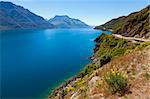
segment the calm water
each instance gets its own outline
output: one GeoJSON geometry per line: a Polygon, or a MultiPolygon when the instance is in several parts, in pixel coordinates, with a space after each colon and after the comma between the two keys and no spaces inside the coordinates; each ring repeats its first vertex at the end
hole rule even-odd
{"type": "Polygon", "coordinates": [[[84,65],[88,64],[90,60],[87,58],[92,55],[93,47],[94,49],[94,44],[93,40],[99,35],[101,34],[101,31],[94,30],[90,29],[67,29],[50,29],[52,30],[49,29],[45,30],[12,30],[2,31],[1,34],[1,46],[0,46],[2,59],[1,59],[2,89],[2,97],[9,98],[17,98],[15,99],[22,98],[27,98],[44,97],[47,92],[53,88],[78,72],[82,69],[84,65]]]}

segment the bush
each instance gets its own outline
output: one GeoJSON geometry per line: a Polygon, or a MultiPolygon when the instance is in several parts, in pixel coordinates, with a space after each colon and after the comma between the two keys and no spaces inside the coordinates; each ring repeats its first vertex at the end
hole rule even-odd
{"type": "Polygon", "coordinates": [[[112,52],[112,56],[116,56],[123,55],[125,53],[126,49],[124,48],[119,48],[117,49],[112,52]]]}
{"type": "Polygon", "coordinates": [[[109,54],[105,54],[107,55],[103,55],[100,59],[100,66],[102,66],[111,61],[111,55],[109,54]]]}
{"type": "Polygon", "coordinates": [[[77,81],[72,85],[73,88],[74,86],[74,88],[83,86],[85,83],[86,82],[82,79],[81,79],[77,81]]]}
{"type": "Polygon", "coordinates": [[[99,67],[94,64],[88,64],[88,65],[84,67],[84,68],[77,76],[80,78],[84,78],[86,76],[90,75],[93,71],[94,70],[95,70],[99,67]]]}
{"type": "Polygon", "coordinates": [[[118,93],[122,94],[126,92],[124,91],[127,91],[128,87],[127,74],[122,72],[121,72],[114,67],[112,67],[114,68],[110,70],[112,71],[107,72],[107,73],[104,78],[109,87],[110,91],[113,93],[118,93]]]}
{"type": "Polygon", "coordinates": [[[148,46],[150,46],[150,42],[146,42],[142,43],[135,48],[135,50],[140,50],[148,46]]]}
{"type": "Polygon", "coordinates": [[[75,88],[71,86],[66,89],[68,93],[69,92],[75,90],[75,88]]]}
{"type": "Polygon", "coordinates": [[[149,80],[150,79],[150,75],[147,71],[144,75],[144,77],[147,79],[145,80],[149,80]]]}

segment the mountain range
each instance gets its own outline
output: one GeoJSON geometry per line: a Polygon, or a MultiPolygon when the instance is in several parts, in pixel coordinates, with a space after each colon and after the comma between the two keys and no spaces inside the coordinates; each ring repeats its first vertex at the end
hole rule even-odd
{"type": "Polygon", "coordinates": [[[54,26],[46,21],[45,19],[31,12],[27,9],[26,9],[21,6],[16,5],[10,2],[5,2],[1,1],[0,4],[0,29],[6,29],[21,28],[53,28],[54,26]]]}
{"type": "Polygon", "coordinates": [[[48,19],[48,22],[58,28],[90,28],[90,26],[89,26],[83,22],[78,19],[70,18],[70,17],[66,15],[61,15],[63,16],[56,15],[55,17],[50,19],[49,21],[48,19]]]}
{"type": "Polygon", "coordinates": [[[44,18],[33,13],[21,6],[13,4],[14,3],[8,2],[0,1],[0,30],[5,29],[13,29],[20,28],[25,29],[42,28],[87,28],[91,27],[87,25],[83,22],[77,19],[70,18],[67,16],[66,15],[62,16],[58,16],[58,15],[53,18],[49,19],[51,20],[46,21],[44,18]]]}

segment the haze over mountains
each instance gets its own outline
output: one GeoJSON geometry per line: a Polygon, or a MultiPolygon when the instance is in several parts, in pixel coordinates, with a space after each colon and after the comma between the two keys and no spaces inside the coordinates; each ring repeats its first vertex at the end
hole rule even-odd
{"type": "Polygon", "coordinates": [[[54,25],[55,27],[60,28],[90,28],[90,26],[89,26],[83,22],[78,19],[70,18],[69,16],[65,15],[60,15],[62,16],[56,15],[55,17],[50,19],[49,22],[49,23],[54,25]]]}
{"type": "Polygon", "coordinates": [[[67,16],[56,16],[48,21],[47,22],[44,18],[33,13],[21,6],[16,5],[10,2],[6,2],[2,1],[0,3],[0,29],[13,29],[20,28],[24,29],[41,28],[87,28],[91,27],[87,25],[83,22],[77,19],[72,19],[67,16]]]}

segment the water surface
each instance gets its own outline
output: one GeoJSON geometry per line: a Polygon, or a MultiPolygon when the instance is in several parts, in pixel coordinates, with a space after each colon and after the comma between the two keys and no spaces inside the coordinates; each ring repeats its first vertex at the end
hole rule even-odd
{"type": "Polygon", "coordinates": [[[94,46],[94,42],[93,41],[97,36],[101,34],[101,31],[90,29],[47,29],[45,30],[12,30],[2,31],[1,34],[1,47],[0,45],[1,53],[1,65],[2,77],[1,75],[2,83],[2,97],[5,98],[27,98],[44,97],[44,94],[49,90],[53,89],[53,88],[78,72],[87,64],[90,62],[89,58],[92,54],[94,46]]]}

